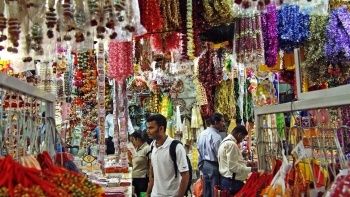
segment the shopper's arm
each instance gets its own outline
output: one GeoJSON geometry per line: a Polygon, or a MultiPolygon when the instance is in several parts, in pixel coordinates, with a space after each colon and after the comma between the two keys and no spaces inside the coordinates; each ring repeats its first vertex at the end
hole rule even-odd
{"type": "Polygon", "coordinates": [[[231,173],[238,173],[242,174],[247,177],[250,172],[251,172],[253,168],[249,167],[246,166],[246,164],[238,162],[239,160],[243,161],[243,159],[239,149],[236,144],[231,143],[233,144],[228,146],[227,147],[227,158],[231,158],[229,159],[228,160],[228,167],[231,173]]]}
{"type": "Polygon", "coordinates": [[[149,180],[147,190],[147,196],[151,196],[152,190],[154,183],[154,179],[153,168],[151,164],[151,162],[148,163],[150,163],[149,167],[150,165],[149,170],[149,180]]]}
{"type": "Polygon", "coordinates": [[[183,172],[179,173],[181,174],[181,181],[178,193],[178,197],[184,197],[188,186],[189,178],[189,171],[185,171],[187,172],[183,172]]]}

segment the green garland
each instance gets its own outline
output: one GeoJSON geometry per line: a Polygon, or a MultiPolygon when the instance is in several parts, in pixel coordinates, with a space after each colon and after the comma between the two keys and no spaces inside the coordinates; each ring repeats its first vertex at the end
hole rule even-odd
{"type": "Polygon", "coordinates": [[[328,65],[324,57],[324,46],[326,42],[326,26],[328,22],[328,16],[316,15],[311,15],[310,22],[310,35],[308,39],[307,43],[305,47],[305,62],[301,66],[305,69],[306,75],[310,80],[312,82],[316,82],[317,80],[321,80],[325,78],[326,73],[328,65]]]}

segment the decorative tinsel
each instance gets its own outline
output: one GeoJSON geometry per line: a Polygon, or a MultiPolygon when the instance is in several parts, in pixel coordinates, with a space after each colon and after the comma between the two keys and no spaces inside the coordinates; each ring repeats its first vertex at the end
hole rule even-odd
{"type": "Polygon", "coordinates": [[[139,1],[140,10],[141,16],[141,22],[148,32],[157,32],[162,30],[163,26],[163,18],[161,14],[159,1],[157,0],[148,0],[146,1],[139,1]]]}
{"type": "Polygon", "coordinates": [[[277,64],[278,48],[278,42],[277,15],[277,10],[275,4],[271,4],[266,7],[266,13],[262,14],[261,18],[262,20],[262,27],[264,40],[265,58],[265,64],[270,67],[272,67],[277,64]]]}
{"type": "Polygon", "coordinates": [[[325,52],[326,56],[330,61],[334,62],[338,62],[342,60],[350,60],[350,13],[346,6],[340,7],[332,11],[327,27],[327,41],[325,47],[325,52]]]}
{"type": "Polygon", "coordinates": [[[328,16],[316,15],[310,15],[310,35],[307,42],[305,49],[305,61],[302,65],[305,70],[307,76],[311,82],[315,82],[317,80],[324,78],[328,65],[325,61],[324,54],[324,47],[326,40],[326,25],[328,21],[328,16]]]}
{"type": "Polygon", "coordinates": [[[163,0],[161,1],[160,2],[160,6],[162,13],[161,11],[164,21],[164,29],[168,31],[169,30],[176,30],[180,28],[180,23],[181,21],[180,16],[181,18],[180,12],[180,8],[179,1],[181,0],[163,0]]]}
{"type": "Polygon", "coordinates": [[[309,26],[310,22],[309,17],[306,13],[303,13],[297,5],[283,5],[278,14],[279,14],[278,19],[279,19],[278,23],[278,27],[279,37],[280,48],[285,51],[290,51],[297,47],[301,44],[308,38],[309,34],[309,26]]]}
{"type": "Polygon", "coordinates": [[[227,23],[231,23],[233,20],[233,5],[232,0],[203,0],[204,16],[205,20],[210,24],[214,26],[215,25],[227,23]]]}

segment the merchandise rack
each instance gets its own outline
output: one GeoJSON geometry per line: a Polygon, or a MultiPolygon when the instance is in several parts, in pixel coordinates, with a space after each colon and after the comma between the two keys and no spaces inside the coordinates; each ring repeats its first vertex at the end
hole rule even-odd
{"type": "Polygon", "coordinates": [[[7,75],[2,73],[0,73],[0,88],[2,88],[6,90],[9,90],[20,93],[20,94],[35,98],[39,100],[45,104],[46,108],[45,113],[46,117],[53,117],[54,119],[54,104],[56,99],[55,95],[52,94],[39,89],[25,82],[13,77],[7,75]]]}
{"type": "MultiPolygon", "coordinates": [[[[350,94],[349,90],[344,92],[342,90],[343,86],[342,88],[337,88],[330,90],[333,93],[322,94],[322,96],[314,97],[308,99],[292,102],[282,104],[259,107],[255,107],[255,122],[256,128],[257,148],[258,152],[265,152],[264,146],[263,135],[264,129],[270,129],[274,131],[273,135],[277,135],[276,128],[271,128],[266,125],[264,125],[263,120],[264,115],[287,112],[288,113],[298,111],[314,109],[326,108],[342,106],[350,104],[350,94]]],[[[264,160],[265,155],[258,155],[259,169],[265,170],[268,169],[266,163],[264,160]]],[[[315,94],[311,95],[314,96],[315,94]]]]}

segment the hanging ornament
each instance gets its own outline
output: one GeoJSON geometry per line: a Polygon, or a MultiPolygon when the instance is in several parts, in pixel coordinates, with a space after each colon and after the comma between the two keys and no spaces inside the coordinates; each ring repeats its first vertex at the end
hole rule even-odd
{"type": "MultiPolygon", "coordinates": [[[[5,8],[5,2],[4,0],[0,0],[0,31],[1,33],[0,38],[0,42],[2,42],[6,40],[7,40],[7,36],[5,35],[4,34],[4,30],[6,29],[7,23],[7,19],[6,19],[4,14],[5,8]]],[[[1,52],[4,48],[5,47],[0,45],[0,50],[1,52]]]]}
{"type": "Polygon", "coordinates": [[[256,12],[244,11],[235,22],[237,27],[240,27],[235,29],[234,43],[234,47],[237,55],[237,62],[242,63],[247,65],[254,64],[259,65],[264,63],[264,53],[263,46],[264,48],[263,37],[261,27],[261,21],[260,14],[256,12]]]}
{"type": "Polygon", "coordinates": [[[288,5],[283,5],[279,11],[278,16],[278,26],[279,38],[280,48],[285,51],[291,51],[295,48],[299,47],[309,36],[309,28],[310,22],[309,15],[303,12],[298,5],[292,5],[286,4],[288,5]]]}
{"type": "Polygon", "coordinates": [[[128,77],[132,75],[133,71],[133,65],[132,61],[133,51],[133,46],[132,42],[119,42],[114,40],[109,43],[109,69],[108,73],[109,77],[117,79],[118,81],[122,81],[126,79],[128,77]]]}
{"type": "Polygon", "coordinates": [[[316,15],[310,15],[310,35],[307,42],[305,49],[305,60],[302,64],[302,66],[305,70],[306,78],[312,82],[320,81],[325,78],[327,68],[327,64],[325,60],[324,50],[326,41],[326,27],[328,20],[328,16],[316,15]]]}
{"type": "Polygon", "coordinates": [[[326,56],[330,61],[337,62],[344,60],[350,60],[350,11],[345,7],[340,7],[334,10],[333,10],[330,16],[329,21],[327,27],[327,39],[325,47],[325,52],[326,56]]]}
{"type": "Polygon", "coordinates": [[[12,47],[8,47],[7,50],[8,52],[17,53],[18,53],[18,49],[17,48],[19,45],[19,41],[21,29],[20,28],[20,23],[18,14],[19,14],[18,8],[18,4],[17,0],[11,0],[13,1],[8,1],[9,16],[8,23],[9,24],[8,28],[8,32],[9,38],[13,46],[12,47]]]}
{"type": "Polygon", "coordinates": [[[187,33],[187,55],[192,61],[195,57],[194,56],[195,48],[194,43],[193,26],[193,20],[192,16],[193,10],[192,11],[193,5],[193,0],[187,0],[187,21],[186,25],[187,33]]]}
{"type": "Polygon", "coordinates": [[[275,4],[271,4],[266,6],[266,13],[263,13],[261,17],[262,21],[262,25],[264,41],[265,58],[265,62],[267,66],[272,67],[277,64],[278,52],[278,36],[277,21],[278,23],[277,14],[277,10],[275,4]]]}

